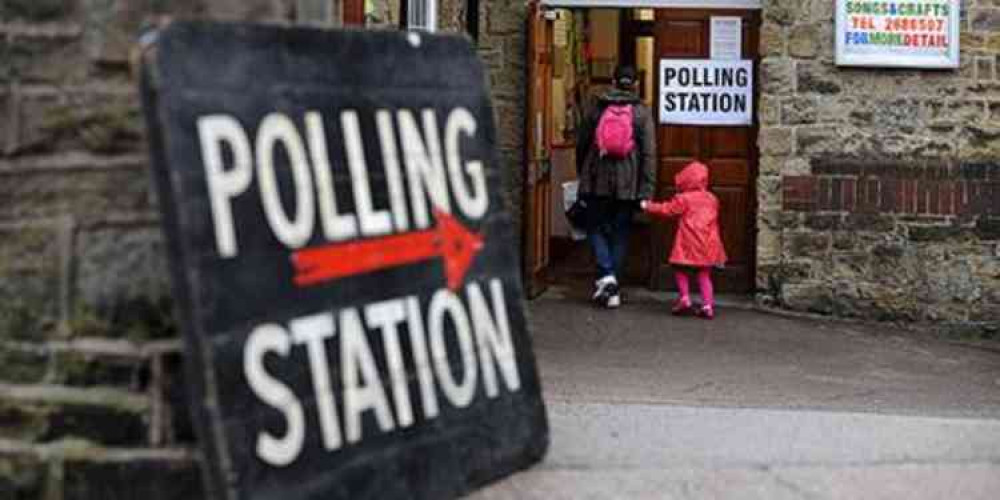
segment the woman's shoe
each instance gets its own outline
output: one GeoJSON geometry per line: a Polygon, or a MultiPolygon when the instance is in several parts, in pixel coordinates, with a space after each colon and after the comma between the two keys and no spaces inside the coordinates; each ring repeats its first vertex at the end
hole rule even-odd
{"type": "Polygon", "coordinates": [[[618,287],[616,278],[610,275],[602,278],[595,282],[595,291],[593,295],[593,300],[599,305],[603,307],[608,307],[609,302],[612,297],[617,295],[618,291],[618,287]]]}
{"type": "Polygon", "coordinates": [[[621,304],[621,300],[620,289],[616,283],[612,283],[612,284],[608,286],[606,292],[607,298],[603,306],[610,309],[618,308],[621,304]]]}
{"type": "Polygon", "coordinates": [[[672,314],[677,316],[690,314],[693,310],[692,305],[689,299],[677,299],[674,304],[671,310],[672,314]]]}
{"type": "Polygon", "coordinates": [[[710,320],[714,319],[714,308],[711,306],[703,306],[695,310],[695,314],[700,318],[710,320]]]}

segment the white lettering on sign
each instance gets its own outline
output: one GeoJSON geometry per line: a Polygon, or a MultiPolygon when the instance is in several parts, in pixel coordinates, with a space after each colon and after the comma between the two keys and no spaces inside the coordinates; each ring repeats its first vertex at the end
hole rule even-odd
{"type": "Polygon", "coordinates": [[[286,247],[296,249],[305,246],[314,235],[317,218],[325,239],[332,242],[406,232],[412,228],[423,229],[433,224],[432,210],[450,214],[453,203],[467,219],[478,220],[486,214],[489,204],[484,167],[480,160],[465,160],[461,148],[462,138],[476,138],[478,126],[475,116],[466,108],[456,108],[448,112],[441,129],[435,110],[421,109],[418,118],[412,110],[377,110],[374,115],[387,196],[374,197],[361,122],[355,110],[343,110],[338,117],[346,166],[331,162],[328,138],[321,113],[311,110],[304,114],[304,138],[290,117],[277,112],[268,114],[262,121],[251,145],[246,129],[230,115],[211,115],[198,117],[197,126],[211,209],[217,251],[223,259],[238,256],[239,246],[233,219],[233,201],[247,192],[256,179],[267,224],[277,240],[286,247]],[[353,212],[341,211],[333,171],[347,169],[353,196],[353,212]],[[286,164],[290,170],[293,187],[291,197],[282,198],[276,170],[286,164]],[[375,199],[388,199],[388,207],[375,207],[375,199]],[[288,162],[277,162],[280,154],[288,162]]]}
{"type": "Polygon", "coordinates": [[[520,380],[511,340],[506,307],[502,296],[503,292],[499,281],[494,280],[490,285],[495,312],[491,318],[486,302],[479,287],[470,285],[467,290],[469,297],[471,313],[483,371],[485,387],[488,397],[495,397],[499,394],[496,379],[495,364],[499,364],[502,377],[506,386],[514,391],[520,389],[520,380]]]}
{"type": "Polygon", "coordinates": [[[448,170],[454,193],[460,205],[467,216],[476,219],[481,218],[486,212],[488,208],[488,200],[482,161],[471,161],[463,163],[459,154],[459,144],[462,136],[475,136],[477,125],[474,117],[469,111],[463,108],[458,108],[453,112],[446,125],[445,134],[448,170]],[[463,173],[468,176],[472,182],[470,186],[462,177],[463,173]]]}
{"type": "Polygon", "coordinates": [[[365,309],[365,319],[368,326],[382,332],[382,343],[384,348],[389,371],[389,380],[394,400],[398,426],[403,428],[411,426],[414,420],[410,397],[407,387],[407,376],[399,336],[399,327],[406,318],[406,311],[404,303],[399,301],[389,301],[367,305],[365,309]]]}
{"type": "Polygon", "coordinates": [[[330,384],[330,377],[328,365],[324,362],[327,358],[326,339],[330,338],[336,333],[333,318],[330,313],[298,318],[290,323],[293,338],[296,344],[305,344],[309,360],[312,382],[316,390],[317,397],[316,401],[319,414],[321,431],[325,448],[329,450],[336,449],[341,446],[341,437],[339,428],[336,408],[330,384]]]}
{"type": "Polygon", "coordinates": [[[233,257],[237,252],[235,230],[232,215],[231,199],[246,190],[251,183],[253,164],[250,145],[246,133],[237,120],[229,116],[214,115],[200,118],[197,124],[208,188],[218,251],[222,257],[233,257]],[[222,146],[226,144],[234,156],[228,170],[223,163],[222,146]]]}
{"type": "Polygon", "coordinates": [[[277,437],[266,431],[259,432],[256,448],[257,455],[263,460],[275,466],[288,465],[296,459],[304,443],[305,431],[305,419],[303,407],[289,387],[269,374],[264,368],[264,356],[270,352],[286,358],[289,354],[291,344],[288,334],[280,325],[264,324],[254,329],[245,345],[244,356],[244,374],[253,392],[266,404],[282,411],[286,425],[285,436],[277,437]]]}
{"type": "Polygon", "coordinates": [[[345,432],[348,442],[355,443],[361,439],[362,431],[362,414],[366,411],[374,411],[381,432],[388,432],[394,428],[393,418],[390,412],[387,397],[357,309],[345,309],[341,314],[342,336],[340,346],[341,357],[340,362],[343,386],[345,432]]]}
{"type": "Polygon", "coordinates": [[[463,408],[471,404],[481,389],[487,398],[497,398],[500,392],[497,370],[507,391],[518,392],[521,386],[509,325],[503,285],[499,279],[489,280],[489,301],[478,282],[468,283],[463,297],[447,289],[437,290],[423,315],[417,296],[409,296],[367,305],[361,310],[353,308],[304,316],[291,320],[288,329],[271,323],[260,325],[253,329],[244,347],[244,370],[250,389],[265,404],[280,412],[284,421],[284,434],[279,436],[264,428],[257,433],[255,451],[260,460],[278,468],[294,462],[304,448],[307,422],[303,404],[287,385],[265,370],[265,357],[274,356],[273,365],[292,362],[293,346],[304,346],[310,370],[320,432],[324,448],[330,451],[361,441],[367,434],[384,433],[414,425],[418,413],[412,402],[399,331],[404,325],[408,332],[412,360],[420,393],[420,414],[425,422],[439,415],[438,389],[452,407],[463,408]],[[370,343],[380,339],[388,368],[387,380],[382,380],[370,343]],[[461,379],[453,372],[447,346],[454,343],[460,356],[461,379]],[[373,416],[378,429],[365,429],[363,416],[368,412],[373,416]],[[339,392],[334,389],[334,380],[342,382],[339,392]],[[340,416],[337,411],[337,397],[342,403],[340,416]],[[330,359],[340,360],[331,366],[330,359]]]}
{"type": "Polygon", "coordinates": [[[422,406],[425,418],[430,419],[436,417],[440,411],[437,397],[433,381],[433,375],[426,343],[425,330],[419,306],[419,302],[416,297],[412,297],[406,301],[408,331],[419,384],[422,406]]]}
{"type": "Polygon", "coordinates": [[[356,111],[346,111],[341,114],[341,127],[344,137],[347,154],[347,163],[353,180],[352,185],[356,210],[359,220],[362,234],[366,236],[375,236],[387,234],[392,231],[392,222],[388,211],[374,209],[367,172],[368,167],[364,154],[364,148],[359,120],[356,111]]]}
{"type": "Polygon", "coordinates": [[[279,240],[289,248],[299,248],[305,245],[310,238],[315,214],[313,204],[312,183],[303,143],[291,120],[282,114],[272,113],[264,118],[258,130],[256,142],[257,146],[256,153],[257,174],[264,211],[270,226],[279,240]],[[274,162],[276,145],[280,142],[288,156],[295,187],[295,218],[289,218],[282,205],[276,177],[274,162]]]}
{"type": "Polygon", "coordinates": [[[475,356],[471,330],[467,313],[456,295],[443,288],[433,295],[429,309],[429,326],[432,359],[444,361],[432,363],[442,391],[453,406],[460,408],[466,407],[472,402],[475,392],[478,375],[475,364],[475,356]],[[445,321],[448,317],[452,323],[458,344],[464,380],[458,382],[452,372],[452,364],[448,358],[445,337],[446,332],[445,321]]]}
{"type": "Polygon", "coordinates": [[[439,209],[446,213],[450,213],[447,185],[438,137],[436,118],[433,110],[426,110],[422,113],[424,134],[427,141],[423,139],[415,118],[409,110],[399,110],[398,117],[404,152],[404,161],[409,180],[411,199],[415,201],[413,206],[415,223],[418,228],[426,228],[431,223],[427,205],[421,201],[427,198],[439,209]]]}
{"type": "Polygon", "coordinates": [[[376,113],[376,121],[384,166],[395,228],[396,232],[405,232],[409,226],[409,219],[406,207],[406,195],[402,177],[398,150],[392,123],[392,115],[387,111],[381,110],[376,113]]]}
{"type": "MultiPolygon", "coordinates": [[[[307,134],[317,187],[321,222],[326,239],[334,242],[347,240],[355,238],[358,230],[355,218],[348,214],[341,214],[338,210],[335,191],[331,173],[332,167],[327,149],[326,135],[321,116],[318,112],[308,112],[305,116],[307,134]]],[[[216,225],[216,232],[220,227],[216,225]]]]}

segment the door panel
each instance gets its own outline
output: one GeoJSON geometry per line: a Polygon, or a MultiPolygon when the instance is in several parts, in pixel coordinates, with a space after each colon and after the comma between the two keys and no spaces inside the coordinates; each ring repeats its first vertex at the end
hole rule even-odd
{"type": "Polygon", "coordinates": [[[550,249],[552,193],[551,168],[551,86],[552,76],[551,27],[539,5],[533,1],[529,6],[528,29],[528,81],[525,132],[525,160],[524,251],[524,265],[526,292],[529,297],[535,297],[546,289],[545,275],[550,262],[550,249]]]}
{"type": "Polygon", "coordinates": [[[706,130],[708,135],[709,149],[713,158],[735,158],[744,159],[749,158],[751,143],[748,139],[749,132],[746,128],[728,127],[714,127],[706,130]]]}
{"type": "MultiPolygon", "coordinates": [[[[746,292],[752,289],[755,258],[756,176],[757,166],[756,129],[755,125],[744,127],[719,127],[658,125],[659,163],[657,197],[663,199],[674,194],[674,178],[687,163],[698,159],[710,167],[711,190],[720,200],[720,226],[722,239],[729,259],[724,270],[716,273],[716,288],[725,292],[746,292]]],[[[743,58],[757,61],[759,14],[752,11],[684,9],[659,9],[656,16],[657,59],[670,58],[709,59],[710,25],[711,16],[738,16],[743,18],[743,58]]],[[[672,247],[676,221],[657,221],[654,228],[653,253],[662,259],[654,267],[649,283],[655,288],[673,288],[672,271],[666,261],[672,247]]],[[[755,88],[757,68],[755,63],[755,88]]]]}
{"type": "Polygon", "coordinates": [[[703,20],[689,20],[675,19],[664,16],[664,10],[659,10],[657,14],[657,53],[659,57],[698,57],[696,54],[707,53],[704,42],[703,32],[705,29],[703,20]],[[664,31],[669,31],[671,36],[663,36],[664,31]]]}
{"type": "Polygon", "coordinates": [[[364,16],[365,14],[365,4],[364,0],[345,0],[343,4],[343,24],[346,26],[364,26],[365,22],[364,16]]]}
{"type": "Polygon", "coordinates": [[[709,165],[710,171],[711,183],[713,187],[730,186],[745,188],[750,181],[751,174],[748,162],[738,159],[713,159],[709,165]]]}
{"type": "Polygon", "coordinates": [[[747,201],[746,190],[740,187],[722,187],[716,186],[713,190],[720,202],[720,209],[719,222],[727,255],[731,261],[741,255],[746,244],[746,234],[742,231],[734,231],[734,229],[742,227],[744,223],[742,209],[747,201]]]}
{"type": "Polygon", "coordinates": [[[714,186],[713,191],[720,200],[720,212],[719,221],[721,234],[728,259],[726,266],[727,270],[717,273],[720,288],[739,291],[744,278],[741,272],[729,272],[728,268],[746,266],[748,239],[748,234],[745,230],[746,223],[744,210],[748,202],[748,191],[742,187],[726,187],[714,186]]]}
{"type": "Polygon", "coordinates": [[[695,127],[672,127],[660,126],[658,129],[658,150],[661,158],[678,157],[691,158],[700,155],[700,137],[701,133],[699,129],[695,127]]]}
{"type": "Polygon", "coordinates": [[[698,156],[696,154],[691,156],[684,156],[676,158],[660,158],[660,168],[657,175],[657,196],[665,196],[665,194],[661,195],[660,193],[673,192],[675,176],[692,160],[690,159],[698,156]]]}
{"type": "MultiPolygon", "coordinates": [[[[732,186],[741,187],[745,186],[751,177],[748,166],[745,162],[728,160],[715,160],[709,166],[713,193],[716,187],[732,186]]],[[[658,193],[672,192],[675,177],[691,160],[686,158],[674,160],[661,160],[661,167],[657,176],[657,182],[660,187],[658,193]]],[[[657,193],[658,197],[664,196],[657,193]]]]}

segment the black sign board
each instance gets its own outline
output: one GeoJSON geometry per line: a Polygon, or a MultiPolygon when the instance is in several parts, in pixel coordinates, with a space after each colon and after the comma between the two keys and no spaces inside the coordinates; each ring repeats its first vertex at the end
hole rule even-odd
{"type": "Polygon", "coordinates": [[[226,499],[451,498],[541,460],[548,443],[546,416],[526,323],[510,216],[503,204],[492,114],[483,71],[469,43],[460,37],[396,32],[331,31],[229,24],[173,23],[163,31],[143,60],[143,99],[178,305],[185,334],[191,400],[213,496],[226,499]]]}

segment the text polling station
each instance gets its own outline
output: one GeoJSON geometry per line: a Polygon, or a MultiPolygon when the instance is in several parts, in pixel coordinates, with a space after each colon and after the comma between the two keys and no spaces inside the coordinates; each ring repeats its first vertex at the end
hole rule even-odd
{"type": "Polygon", "coordinates": [[[177,304],[185,334],[190,400],[213,494],[221,498],[450,498],[541,460],[549,435],[534,357],[527,332],[511,220],[503,205],[501,170],[495,163],[493,118],[482,69],[469,42],[457,37],[380,32],[337,31],[204,23],[172,23],[143,60],[143,98],[177,304]]]}
{"type": "Polygon", "coordinates": [[[660,100],[659,123],[666,124],[704,125],[719,126],[744,126],[752,123],[753,92],[753,62],[748,60],[713,60],[664,58],[660,60],[660,100]]]}

